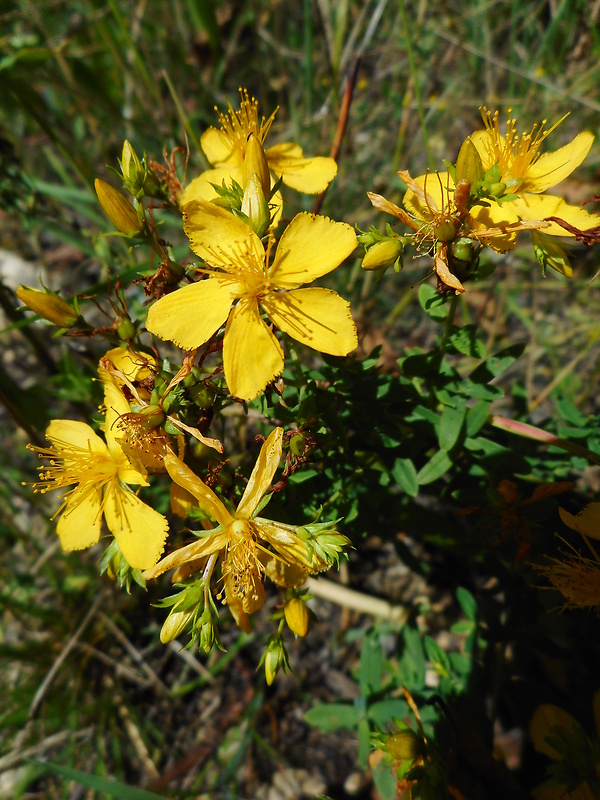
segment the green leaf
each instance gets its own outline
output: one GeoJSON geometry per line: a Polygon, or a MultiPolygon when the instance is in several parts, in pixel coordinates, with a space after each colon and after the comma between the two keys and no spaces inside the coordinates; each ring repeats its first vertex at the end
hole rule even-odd
{"type": "Polygon", "coordinates": [[[525,348],[525,344],[516,344],[508,347],[494,355],[488,358],[473,371],[469,377],[471,381],[482,384],[486,384],[510,367],[522,354],[525,348]]]}
{"type": "Polygon", "coordinates": [[[423,283],[418,290],[418,299],[421,306],[431,319],[438,321],[444,321],[448,314],[448,309],[445,298],[438,294],[436,289],[431,284],[423,283]]]}
{"type": "Polygon", "coordinates": [[[418,490],[417,471],[412,461],[408,458],[403,459],[397,458],[391,472],[392,475],[397,484],[409,495],[413,497],[418,494],[418,490]]]}
{"type": "Polygon", "coordinates": [[[429,460],[417,474],[417,480],[420,486],[429,484],[435,481],[442,476],[451,468],[453,461],[445,451],[440,450],[429,460]]]}
{"type": "Polygon", "coordinates": [[[456,398],[456,407],[449,406],[445,406],[442,412],[438,432],[438,440],[441,450],[448,452],[452,449],[459,439],[464,424],[467,411],[466,408],[466,400],[463,398],[456,398]]]}
{"type": "Polygon", "coordinates": [[[330,704],[319,704],[310,709],[305,713],[304,718],[307,723],[324,731],[329,732],[342,729],[352,729],[357,726],[359,717],[357,712],[353,705],[341,703],[332,703],[330,704]]]}
{"type": "Polygon", "coordinates": [[[409,711],[407,701],[396,698],[374,702],[368,708],[367,715],[378,727],[382,727],[388,722],[395,718],[400,719],[406,715],[409,711]]]}
{"type": "Polygon", "coordinates": [[[35,765],[45,770],[59,775],[68,780],[72,780],[99,793],[104,797],[116,800],[164,800],[164,796],[124,784],[120,782],[71,768],[47,762],[40,762],[32,761],[35,765]]]}
{"type": "Polygon", "coordinates": [[[466,418],[466,437],[472,437],[476,435],[486,423],[490,415],[489,406],[489,402],[483,400],[479,400],[468,410],[466,418]]]}
{"type": "Polygon", "coordinates": [[[448,341],[449,345],[462,354],[477,358],[485,358],[487,355],[487,350],[483,342],[477,338],[477,327],[474,325],[467,325],[458,329],[449,337],[448,341]]]}
{"type": "Polygon", "coordinates": [[[368,756],[371,748],[370,745],[370,741],[371,737],[369,724],[366,718],[359,719],[358,728],[359,747],[358,750],[358,764],[364,769],[366,769],[368,762],[368,756]]]}
{"type": "Polygon", "coordinates": [[[451,669],[450,662],[447,655],[435,641],[429,636],[424,636],[424,646],[427,657],[436,671],[443,676],[449,676],[451,669]]]}
{"type": "Polygon", "coordinates": [[[477,612],[477,602],[472,594],[464,587],[458,587],[456,591],[456,597],[459,604],[466,617],[472,622],[476,622],[477,612]]]}
{"type": "Polygon", "coordinates": [[[378,636],[375,635],[365,636],[362,645],[360,658],[359,677],[359,683],[362,696],[366,696],[380,690],[381,685],[383,666],[383,657],[378,636]]]}
{"type": "Polygon", "coordinates": [[[373,780],[379,796],[384,800],[394,800],[397,796],[397,782],[393,770],[388,762],[385,759],[377,763],[373,771],[373,780]]]}

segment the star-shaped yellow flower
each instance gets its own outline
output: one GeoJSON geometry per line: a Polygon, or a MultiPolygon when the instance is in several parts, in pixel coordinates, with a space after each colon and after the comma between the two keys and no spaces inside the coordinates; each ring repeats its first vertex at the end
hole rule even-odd
{"type": "Polygon", "coordinates": [[[282,234],[274,258],[270,263],[271,239],[266,247],[246,223],[214,204],[200,200],[188,205],[184,215],[184,227],[193,251],[206,261],[205,279],[186,286],[164,297],[151,307],[146,324],[149,331],[187,350],[195,349],[209,340],[225,322],[223,357],[225,376],[231,395],[250,401],[281,373],[284,364],[283,353],[276,337],[261,317],[261,309],[274,325],[298,341],[319,351],[338,356],[345,356],[357,346],[357,334],[348,303],[334,291],[323,288],[298,288],[334,270],[356,247],[356,234],[351,226],[307,213],[297,215],[282,234]]]}
{"type": "Polygon", "coordinates": [[[134,485],[148,485],[144,467],[128,459],[115,436],[117,420],[129,407],[124,397],[116,389],[110,394],[115,404],[107,405],[105,423],[105,442],[88,425],[82,421],[52,420],[46,431],[46,437],[53,445],[48,448],[29,447],[50,461],[50,466],[41,469],[39,482],[33,486],[36,491],[44,492],[72,486],[64,495],[63,503],[54,516],[61,515],[57,525],[57,530],[63,549],[67,551],[89,548],[99,541],[103,514],[109,529],[116,539],[122,554],[133,569],[145,569],[156,563],[162,553],[168,532],[168,524],[164,517],[144,503],[128,487],[134,485]]]}
{"type": "MultiPolygon", "coordinates": [[[[560,123],[562,119],[546,131],[543,127],[545,123],[533,126],[530,131],[519,135],[516,128],[516,120],[509,117],[506,124],[506,133],[501,133],[498,112],[491,114],[485,107],[482,112],[485,129],[475,131],[470,137],[480,156],[485,172],[498,163],[501,174],[501,183],[506,184],[506,192],[517,196],[515,200],[498,203],[492,202],[490,207],[473,209],[473,214],[484,226],[504,225],[521,220],[544,220],[550,217],[558,217],[579,230],[586,230],[600,225],[600,217],[568,203],[558,196],[546,194],[546,190],[555,186],[574,171],[583,161],[588,153],[595,137],[587,131],[579,134],[568,144],[553,152],[539,153],[540,147],[547,137],[560,123]]],[[[558,236],[573,236],[574,234],[552,221],[549,226],[543,229],[543,234],[558,236]]]]}
{"type": "Polygon", "coordinates": [[[143,574],[146,579],[153,578],[172,568],[193,564],[204,566],[206,579],[209,583],[216,557],[220,557],[226,601],[238,625],[248,632],[249,624],[247,616],[260,608],[265,598],[263,579],[265,573],[278,582],[277,571],[270,565],[276,560],[294,576],[293,586],[302,583],[308,575],[329,568],[349,540],[332,530],[328,535],[328,553],[310,548],[293,527],[254,516],[257,508],[271,483],[281,458],[283,429],[275,428],[264,443],[243,495],[234,513],[230,513],[218,496],[179,459],[173,455],[165,455],[165,465],[172,480],[196,498],[200,507],[217,522],[219,527],[208,531],[197,541],[173,552],[143,574]],[[204,564],[200,559],[215,557],[204,564]]]}
{"type": "MultiPolygon", "coordinates": [[[[196,199],[214,200],[215,190],[211,184],[221,186],[224,179],[227,185],[233,178],[243,189],[243,171],[244,159],[250,134],[254,134],[263,146],[276,112],[267,119],[258,117],[258,103],[254,98],[250,99],[247,91],[240,90],[241,100],[239,112],[230,107],[227,113],[219,115],[220,129],[210,127],[201,137],[202,148],[213,169],[206,171],[187,185],[180,199],[181,207],[196,199]]],[[[299,145],[292,142],[275,145],[264,150],[269,169],[277,178],[281,177],[284,184],[298,191],[310,194],[317,194],[324,191],[337,173],[337,165],[333,158],[325,157],[305,158],[299,145]]]]}

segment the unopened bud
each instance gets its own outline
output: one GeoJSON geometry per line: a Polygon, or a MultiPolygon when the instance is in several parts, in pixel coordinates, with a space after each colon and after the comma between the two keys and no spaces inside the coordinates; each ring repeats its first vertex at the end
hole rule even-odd
{"type": "Polygon", "coordinates": [[[394,759],[414,761],[421,753],[423,746],[423,740],[411,730],[407,729],[391,735],[387,740],[386,745],[386,749],[394,759]]]}
{"type": "Polygon", "coordinates": [[[242,213],[247,216],[249,225],[259,237],[262,237],[268,228],[270,221],[270,214],[268,204],[257,173],[253,173],[250,177],[244,190],[241,208],[242,213]]]}
{"type": "Polygon", "coordinates": [[[310,613],[304,601],[299,596],[295,596],[285,603],[284,610],[284,614],[286,622],[291,631],[298,636],[303,637],[307,635],[310,623],[310,613]]]}
{"type": "Polygon", "coordinates": [[[203,613],[199,623],[200,627],[200,637],[199,646],[205,653],[209,653],[212,649],[216,641],[219,642],[218,633],[210,609],[206,608],[203,613]]]}
{"type": "Polygon", "coordinates": [[[456,161],[455,172],[456,183],[463,180],[470,184],[476,183],[484,178],[485,172],[480,155],[469,136],[463,143],[461,147],[456,161]]]}
{"type": "Polygon", "coordinates": [[[271,188],[271,180],[269,168],[262,144],[256,135],[252,133],[249,135],[244,156],[243,169],[243,188],[245,189],[249,181],[253,175],[257,175],[262,189],[263,194],[265,197],[269,196],[271,188]]]}
{"type": "Polygon", "coordinates": [[[280,669],[283,667],[284,671],[289,668],[287,653],[281,636],[278,634],[270,638],[262,660],[264,664],[266,680],[268,685],[272,685],[280,669]]]}
{"type": "Polygon", "coordinates": [[[362,268],[366,270],[377,270],[391,265],[403,256],[403,245],[400,239],[393,238],[380,241],[369,248],[364,257],[362,263],[362,268]]]}
{"type": "Polygon", "coordinates": [[[128,140],[125,140],[123,146],[122,153],[121,168],[123,177],[126,183],[131,184],[133,188],[142,184],[144,176],[144,168],[137,154],[128,140]]]}
{"type": "Polygon", "coordinates": [[[121,340],[128,341],[133,338],[136,334],[136,330],[135,326],[131,320],[128,316],[123,316],[119,321],[118,325],[116,330],[117,334],[121,340]]]}
{"type": "Polygon", "coordinates": [[[544,272],[548,266],[569,278],[573,277],[573,270],[566,252],[561,246],[552,241],[551,237],[536,230],[532,230],[532,241],[535,258],[541,265],[544,272]]]}
{"type": "Polygon", "coordinates": [[[119,191],[107,183],[97,178],[95,184],[96,192],[100,203],[104,211],[115,227],[121,232],[129,236],[142,232],[143,226],[134,207],[128,199],[119,191]]]}
{"type": "Polygon", "coordinates": [[[23,286],[19,286],[15,293],[21,302],[33,311],[39,316],[62,328],[70,328],[76,325],[79,317],[73,307],[57,295],[23,286]]]}
{"type": "Polygon", "coordinates": [[[160,640],[164,645],[176,638],[183,633],[191,621],[194,614],[194,608],[189,608],[179,612],[175,607],[169,614],[161,629],[160,636],[160,640]]]}

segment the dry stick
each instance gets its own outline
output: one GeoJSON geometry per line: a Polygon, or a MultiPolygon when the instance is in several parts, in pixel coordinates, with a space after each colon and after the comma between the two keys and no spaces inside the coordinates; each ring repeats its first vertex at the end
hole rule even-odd
{"type": "Polygon", "coordinates": [[[406,606],[393,605],[382,599],[369,596],[322,578],[317,579],[309,577],[307,583],[308,590],[316,596],[334,603],[344,608],[352,609],[361,613],[384,619],[400,627],[404,625],[409,616],[410,612],[406,606]]]}
{"type": "Polygon", "coordinates": [[[69,730],[61,731],[48,737],[42,741],[28,748],[16,747],[0,759],[0,773],[4,772],[17,766],[25,760],[38,756],[45,751],[56,748],[77,739],[81,739],[91,736],[95,729],[94,726],[89,726],[80,730],[76,731],[69,730]]]}
{"type": "Polygon", "coordinates": [[[102,613],[102,619],[110,631],[121,644],[135,662],[160,692],[164,694],[170,695],[169,689],[147,663],[140,652],[130,641],[116,624],[106,614],[102,613]]]}
{"type": "MultiPolygon", "coordinates": [[[[355,61],[347,76],[345,88],[333,142],[330,152],[330,157],[338,162],[342,139],[348,122],[350,108],[351,104],[360,62],[360,56],[355,61]]],[[[313,208],[313,214],[318,214],[321,208],[328,186],[316,199],[313,208]]]]}
{"type": "Polygon", "coordinates": [[[82,634],[93,618],[104,599],[104,594],[100,594],[69,641],[60,654],[49,671],[36,692],[30,706],[27,719],[29,723],[37,711],[49,687],[54,679],[60,668],[74,648],[82,634]]]}

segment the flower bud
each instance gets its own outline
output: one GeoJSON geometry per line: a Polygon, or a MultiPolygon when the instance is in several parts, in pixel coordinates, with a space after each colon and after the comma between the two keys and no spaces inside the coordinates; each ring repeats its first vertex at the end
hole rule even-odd
{"type": "Polygon", "coordinates": [[[175,606],[170,612],[161,629],[160,636],[160,640],[164,645],[176,638],[183,633],[188,626],[192,619],[195,611],[193,607],[182,611],[178,611],[175,606]]]}
{"type": "Polygon", "coordinates": [[[133,187],[138,187],[142,185],[145,171],[141,162],[135,151],[129,141],[125,139],[122,150],[121,169],[125,182],[133,187]]]}
{"type": "Polygon", "coordinates": [[[400,239],[393,238],[379,241],[369,248],[364,257],[362,263],[362,268],[366,270],[377,270],[392,264],[397,260],[402,258],[404,248],[400,239]]]}
{"type": "Polygon", "coordinates": [[[286,622],[291,631],[298,636],[303,637],[307,635],[310,623],[310,613],[303,599],[297,596],[293,596],[290,600],[285,603],[284,610],[284,614],[286,622]]]}
{"type": "Polygon", "coordinates": [[[387,740],[386,745],[386,749],[394,759],[414,761],[422,752],[423,741],[420,737],[410,729],[406,729],[391,735],[387,740]]]}
{"type": "Polygon", "coordinates": [[[281,635],[277,634],[269,638],[266,651],[263,655],[262,660],[264,664],[266,681],[268,685],[272,685],[279,671],[283,667],[285,672],[289,667],[287,654],[281,635]]]}
{"type": "Polygon", "coordinates": [[[72,306],[55,294],[38,290],[23,286],[19,286],[15,293],[21,302],[33,311],[39,316],[62,328],[70,328],[75,326],[79,318],[78,314],[72,306]]]}
{"type": "Polygon", "coordinates": [[[243,195],[241,209],[242,213],[247,216],[249,225],[259,237],[262,237],[268,228],[270,221],[270,214],[268,204],[257,173],[253,173],[248,180],[243,195]]]}
{"type": "Polygon", "coordinates": [[[121,232],[129,236],[132,236],[141,232],[143,228],[143,224],[140,220],[134,207],[128,199],[119,191],[107,183],[97,178],[95,184],[96,192],[100,203],[104,211],[116,228],[121,232]]]}
{"type": "Polygon", "coordinates": [[[218,631],[217,630],[210,609],[206,608],[203,613],[199,623],[200,631],[200,635],[199,646],[205,653],[209,653],[212,649],[215,643],[219,643],[218,631]]]}
{"type": "Polygon", "coordinates": [[[295,433],[291,438],[289,444],[290,449],[293,455],[297,457],[301,457],[304,453],[306,449],[306,440],[304,436],[300,433],[295,433]]]}
{"type": "Polygon", "coordinates": [[[573,270],[566,252],[561,246],[552,241],[551,237],[533,229],[532,234],[532,241],[535,258],[541,265],[544,273],[548,266],[569,278],[573,277],[573,270]]]}
{"type": "Polygon", "coordinates": [[[472,184],[483,179],[485,174],[481,158],[472,140],[469,136],[463,143],[460,149],[455,167],[455,175],[456,183],[462,180],[472,184]]]}
{"type": "Polygon", "coordinates": [[[116,331],[118,336],[122,340],[128,341],[133,338],[136,334],[136,330],[135,326],[129,317],[125,315],[119,320],[116,331]]]}
{"type": "Polygon", "coordinates": [[[263,195],[266,197],[270,195],[271,187],[271,179],[267,161],[262,144],[256,135],[253,133],[249,135],[246,146],[243,165],[243,188],[245,189],[252,175],[257,175],[262,189],[263,195]]]}

